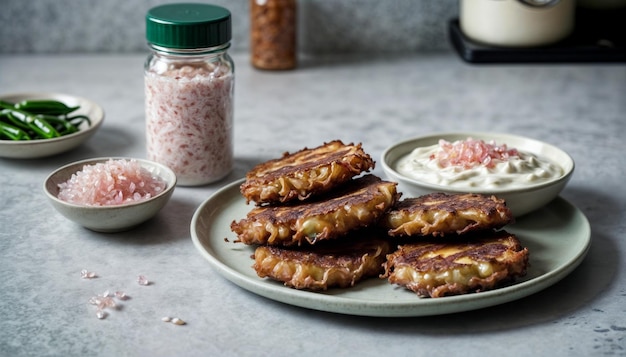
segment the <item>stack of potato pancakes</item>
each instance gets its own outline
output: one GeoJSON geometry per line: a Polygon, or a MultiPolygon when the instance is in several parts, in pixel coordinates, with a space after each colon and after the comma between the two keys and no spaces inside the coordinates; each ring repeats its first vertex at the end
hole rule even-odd
{"type": "Polygon", "coordinates": [[[375,163],[360,145],[348,144],[335,140],[312,149],[307,148],[258,165],[248,172],[240,189],[247,202],[256,204],[244,219],[232,222],[231,229],[237,236],[237,242],[255,246],[253,267],[259,276],[277,280],[295,289],[324,290],[332,287],[345,288],[371,277],[387,278],[391,283],[404,286],[422,296],[438,297],[492,289],[501,283],[525,275],[528,262],[528,252],[511,233],[496,230],[514,221],[503,200],[474,194],[454,195],[439,193],[401,200],[395,182],[386,181],[366,172],[374,168],[375,163]]]}

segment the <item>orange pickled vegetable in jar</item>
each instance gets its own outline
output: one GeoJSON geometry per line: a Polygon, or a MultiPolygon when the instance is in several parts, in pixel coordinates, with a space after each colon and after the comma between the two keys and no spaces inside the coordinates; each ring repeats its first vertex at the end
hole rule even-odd
{"type": "Polygon", "coordinates": [[[296,0],[250,0],[250,40],[251,64],[258,69],[275,70],[283,70],[295,68],[297,64],[296,33],[296,21],[297,13],[296,0]]]}

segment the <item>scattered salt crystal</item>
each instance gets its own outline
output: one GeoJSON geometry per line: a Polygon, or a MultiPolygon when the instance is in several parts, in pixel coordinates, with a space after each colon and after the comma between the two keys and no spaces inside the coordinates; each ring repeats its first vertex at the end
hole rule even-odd
{"type": "Polygon", "coordinates": [[[85,269],[82,269],[80,275],[81,273],[81,278],[86,279],[91,279],[96,277],[96,273],[95,272],[91,272],[85,269]]]}
{"type": "Polygon", "coordinates": [[[89,304],[96,306],[97,317],[100,319],[106,318],[107,314],[104,310],[108,308],[113,309],[117,309],[118,306],[115,300],[115,298],[122,300],[126,300],[126,295],[121,292],[117,292],[113,295],[108,289],[101,295],[97,295],[92,297],[88,300],[89,304]],[[122,298],[119,297],[122,296],[122,298]]]}
{"type": "Polygon", "coordinates": [[[139,275],[137,279],[138,284],[141,285],[146,286],[150,284],[150,283],[144,275],[139,275]]]}
{"type": "MultiPolygon", "coordinates": [[[[124,291],[115,291],[113,294],[110,290],[106,290],[100,295],[93,296],[87,301],[92,305],[96,305],[96,316],[100,319],[104,319],[109,314],[105,311],[107,308],[116,309],[118,306],[116,299],[121,300],[126,300],[130,298],[124,291]]],[[[171,322],[177,325],[182,325],[186,324],[184,321],[178,318],[163,317],[161,321],[167,322],[171,322]]],[[[139,275],[137,279],[138,284],[143,285],[149,285],[150,283],[144,275],[139,275]]],[[[89,272],[83,269],[81,272],[81,276],[89,276],[89,272]]]]}
{"type": "Polygon", "coordinates": [[[100,319],[104,319],[107,315],[107,313],[102,310],[98,309],[96,313],[97,318],[100,319]]]}
{"type": "Polygon", "coordinates": [[[118,306],[112,297],[104,297],[101,303],[101,305],[105,308],[115,308],[118,306]]]}
{"type": "Polygon", "coordinates": [[[168,317],[167,316],[160,319],[164,322],[170,322],[176,325],[185,325],[186,323],[186,322],[179,318],[175,317],[174,318],[168,317]]]}
{"type": "Polygon", "coordinates": [[[184,325],[187,323],[181,319],[175,317],[170,321],[174,324],[179,325],[184,325]]]}

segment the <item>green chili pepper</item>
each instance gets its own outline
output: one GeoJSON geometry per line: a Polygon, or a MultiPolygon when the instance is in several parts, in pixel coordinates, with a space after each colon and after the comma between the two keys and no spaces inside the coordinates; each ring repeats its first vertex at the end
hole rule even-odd
{"type": "Polygon", "coordinates": [[[54,126],[54,128],[58,131],[61,136],[73,133],[80,131],[79,130],[76,125],[67,120],[53,116],[49,115],[37,115],[37,117],[41,118],[49,123],[54,126]]]}
{"type": "Polygon", "coordinates": [[[0,100],[0,122],[9,126],[4,130],[0,131],[0,138],[5,138],[14,140],[45,139],[57,137],[74,133],[79,131],[79,127],[85,121],[91,127],[91,119],[86,115],[75,115],[70,117],[69,114],[76,110],[81,106],[71,107],[61,102],[53,100],[25,100],[15,104],[6,102],[0,100]]]}
{"type": "Polygon", "coordinates": [[[34,117],[32,121],[30,122],[31,128],[45,138],[52,138],[61,136],[59,132],[51,125],[45,120],[41,118],[34,117]]]}
{"type": "Polygon", "coordinates": [[[25,131],[30,131],[30,127],[25,123],[18,119],[13,115],[12,115],[10,110],[2,109],[2,111],[0,111],[0,120],[4,121],[6,123],[17,127],[25,131]]]}
{"type": "Polygon", "coordinates": [[[17,109],[3,103],[0,103],[0,107],[9,110],[8,115],[11,116],[25,124],[37,134],[41,138],[46,139],[50,138],[59,137],[60,135],[56,129],[45,120],[30,113],[19,109],[17,109]]]}
{"type": "Polygon", "coordinates": [[[0,121],[0,137],[5,137],[12,140],[31,140],[30,136],[26,132],[19,128],[11,125],[4,122],[0,121]]]}
{"type": "Polygon", "coordinates": [[[73,112],[79,108],[80,106],[71,107],[61,102],[53,100],[24,100],[14,105],[15,108],[21,110],[28,112],[32,114],[39,114],[52,115],[57,116],[66,115],[73,112]]]}
{"type": "Polygon", "coordinates": [[[86,121],[91,127],[91,121],[89,117],[85,115],[75,115],[77,116],[67,117],[66,120],[70,122],[74,125],[78,127],[83,121],[86,121]]]}

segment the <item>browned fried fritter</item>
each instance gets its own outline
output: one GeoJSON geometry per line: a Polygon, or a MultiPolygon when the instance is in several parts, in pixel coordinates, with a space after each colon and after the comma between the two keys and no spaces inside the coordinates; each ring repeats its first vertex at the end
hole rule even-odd
{"type": "Polygon", "coordinates": [[[272,206],[258,206],[251,210],[243,220],[231,222],[231,230],[237,234],[238,241],[247,244],[262,244],[287,246],[305,243],[313,244],[318,241],[336,238],[356,229],[374,224],[399,198],[396,188],[397,183],[385,181],[374,175],[366,175],[352,180],[341,187],[316,200],[309,200],[290,205],[272,206]]]}
{"type": "Polygon", "coordinates": [[[260,246],[255,250],[254,257],[255,262],[253,266],[259,277],[265,277],[282,282],[287,286],[297,289],[320,290],[326,290],[332,287],[344,288],[354,286],[357,282],[370,277],[378,277],[383,271],[383,265],[390,250],[390,245],[387,241],[379,239],[369,239],[362,237],[350,237],[350,238],[304,247],[291,248],[267,246],[260,246]]]}
{"type": "Polygon", "coordinates": [[[286,153],[280,158],[261,163],[247,173],[245,182],[240,186],[240,191],[248,202],[253,201],[260,205],[266,203],[283,203],[298,199],[304,200],[314,195],[326,192],[362,173],[371,170],[375,165],[373,159],[361,149],[361,145],[345,144],[339,140],[335,140],[315,148],[310,149],[306,148],[294,153],[286,153]]]}
{"type": "Polygon", "coordinates": [[[388,229],[391,236],[409,236],[422,235],[443,236],[447,234],[461,234],[473,231],[489,229],[498,229],[514,221],[511,211],[507,208],[504,200],[495,197],[476,194],[457,194],[434,193],[414,198],[407,198],[399,202],[390,210],[384,216],[381,220],[381,224],[388,229]]]}
{"type": "Polygon", "coordinates": [[[487,232],[479,237],[474,237],[468,242],[449,243],[437,241],[411,243],[400,246],[397,251],[388,255],[383,277],[387,277],[390,283],[403,286],[423,297],[438,297],[483,291],[493,289],[503,283],[525,275],[527,270],[528,262],[528,250],[522,246],[515,236],[505,231],[487,232]]]}

